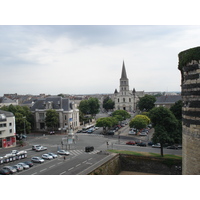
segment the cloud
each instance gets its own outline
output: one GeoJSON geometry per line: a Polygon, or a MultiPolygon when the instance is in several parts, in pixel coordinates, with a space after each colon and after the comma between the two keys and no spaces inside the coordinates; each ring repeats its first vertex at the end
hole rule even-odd
{"type": "Polygon", "coordinates": [[[124,59],[130,85],[130,89],[149,91],[180,91],[180,73],[177,68],[178,66],[178,53],[186,49],[199,45],[200,37],[200,26],[137,26],[132,26],[0,26],[0,59],[1,81],[4,85],[0,89],[0,96],[6,93],[16,92],[21,94],[28,93],[36,94],[41,93],[48,93],[52,94],[65,93],[75,94],[96,93],[113,93],[115,89],[119,89],[119,80],[121,76],[122,63],[124,59]]]}

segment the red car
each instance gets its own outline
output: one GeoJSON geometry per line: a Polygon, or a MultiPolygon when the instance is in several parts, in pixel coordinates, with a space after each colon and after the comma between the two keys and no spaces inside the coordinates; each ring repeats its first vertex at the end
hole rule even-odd
{"type": "Polygon", "coordinates": [[[135,141],[130,141],[125,143],[128,145],[135,145],[136,144],[135,141]]]}

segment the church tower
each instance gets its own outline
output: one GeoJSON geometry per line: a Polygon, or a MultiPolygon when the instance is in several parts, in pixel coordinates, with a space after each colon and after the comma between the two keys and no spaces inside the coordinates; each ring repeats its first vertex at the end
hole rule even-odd
{"type": "Polygon", "coordinates": [[[119,93],[116,88],[113,95],[113,99],[115,103],[115,109],[113,110],[125,110],[129,112],[135,112],[136,110],[136,106],[138,101],[140,97],[144,96],[144,91],[137,91],[136,93],[135,87],[132,91],[130,90],[129,89],[129,80],[127,77],[124,61],[123,60],[121,76],[120,80],[119,91],[119,93]]]}
{"type": "Polygon", "coordinates": [[[129,91],[129,81],[127,77],[125,66],[124,62],[123,60],[122,71],[120,81],[120,93],[123,95],[127,95],[129,91]]]}

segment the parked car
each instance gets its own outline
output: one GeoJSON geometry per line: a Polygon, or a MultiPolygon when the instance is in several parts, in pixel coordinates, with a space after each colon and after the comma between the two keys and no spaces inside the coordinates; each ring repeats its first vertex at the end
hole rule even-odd
{"type": "Polygon", "coordinates": [[[17,172],[17,171],[14,167],[10,166],[5,166],[1,169],[7,169],[11,175],[12,174],[13,174],[17,172]]]}
{"type": "Polygon", "coordinates": [[[128,134],[131,135],[136,135],[136,132],[132,130],[131,131],[130,130],[128,134]]]}
{"type": "Polygon", "coordinates": [[[64,150],[58,150],[57,153],[61,155],[69,155],[70,153],[68,151],[64,150]]]}
{"type": "Polygon", "coordinates": [[[130,141],[126,142],[126,145],[135,145],[136,144],[135,141],[130,141]]]}
{"type": "Polygon", "coordinates": [[[55,131],[50,131],[49,134],[51,135],[55,134],[55,131]]]}
{"type": "Polygon", "coordinates": [[[148,145],[151,146],[154,144],[151,140],[149,143],[148,141],[148,145]]]}
{"type": "Polygon", "coordinates": [[[107,133],[107,135],[114,135],[115,131],[113,130],[109,130],[107,133]]]}
{"type": "Polygon", "coordinates": [[[156,143],[158,144],[153,144],[152,147],[155,148],[161,148],[161,147],[160,143],[156,143]]]}
{"type": "Polygon", "coordinates": [[[177,151],[178,147],[179,146],[172,145],[170,146],[168,146],[167,149],[176,149],[177,151]]]}
{"type": "Polygon", "coordinates": [[[24,169],[29,169],[29,165],[28,165],[23,162],[22,163],[18,163],[19,166],[20,164],[23,168],[24,169]]]}
{"type": "Polygon", "coordinates": [[[34,166],[32,165],[34,164],[30,161],[25,161],[24,163],[28,165],[30,167],[34,166]]]}
{"type": "Polygon", "coordinates": [[[50,160],[54,158],[50,155],[48,154],[43,154],[42,157],[43,159],[50,160]]]}
{"type": "Polygon", "coordinates": [[[48,155],[52,156],[53,158],[57,158],[58,156],[56,154],[52,153],[48,153],[48,155]]]}
{"type": "Polygon", "coordinates": [[[3,175],[9,175],[10,173],[11,172],[7,169],[0,169],[0,174],[3,175]]]}
{"type": "Polygon", "coordinates": [[[45,160],[39,157],[32,157],[31,160],[32,162],[39,163],[43,163],[44,161],[45,160]]]}
{"type": "Polygon", "coordinates": [[[88,131],[87,129],[87,133],[93,133],[93,129],[89,129],[88,131]]]}
{"type": "Polygon", "coordinates": [[[35,151],[37,152],[47,150],[47,147],[41,146],[40,147],[36,147],[35,151]]]}
{"type": "Polygon", "coordinates": [[[17,171],[18,172],[23,170],[24,168],[20,165],[17,164],[13,166],[17,171]]]}
{"type": "Polygon", "coordinates": [[[141,132],[140,131],[139,136],[147,136],[147,133],[145,132],[141,132]]]}
{"type": "Polygon", "coordinates": [[[142,142],[138,143],[137,142],[137,146],[142,146],[146,147],[147,146],[146,143],[142,142]]]}
{"type": "Polygon", "coordinates": [[[33,145],[32,148],[32,150],[36,150],[36,148],[41,147],[41,145],[33,145]]]}
{"type": "Polygon", "coordinates": [[[82,131],[83,130],[79,130],[75,133],[81,133],[82,131]]]}
{"type": "Polygon", "coordinates": [[[92,146],[86,146],[85,148],[85,152],[90,152],[94,150],[94,147],[92,146]]]}

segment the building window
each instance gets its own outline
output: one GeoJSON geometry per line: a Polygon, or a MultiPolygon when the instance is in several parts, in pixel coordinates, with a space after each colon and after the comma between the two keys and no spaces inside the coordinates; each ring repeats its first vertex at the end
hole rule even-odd
{"type": "Polygon", "coordinates": [[[12,129],[10,129],[10,133],[12,133],[12,129]]]}
{"type": "Polygon", "coordinates": [[[119,103],[119,99],[118,97],[118,101],[119,103]]]}
{"type": "Polygon", "coordinates": [[[12,126],[12,123],[9,123],[9,126],[12,126]]]}
{"type": "Polygon", "coordinates": [[[129,98],[129,102],[131,102],[131,98],[129,98]]]}
{"type": "Polygon", "coordinates": [[[45,113],[39,113],[39,118],[40,120],[44,120],[45,119],[44,114],[45,113]]]}
{"type": "Polygon", "coordinates": [[[123,98],[123,102],[125,102],[125,98],[123,98]]]}

